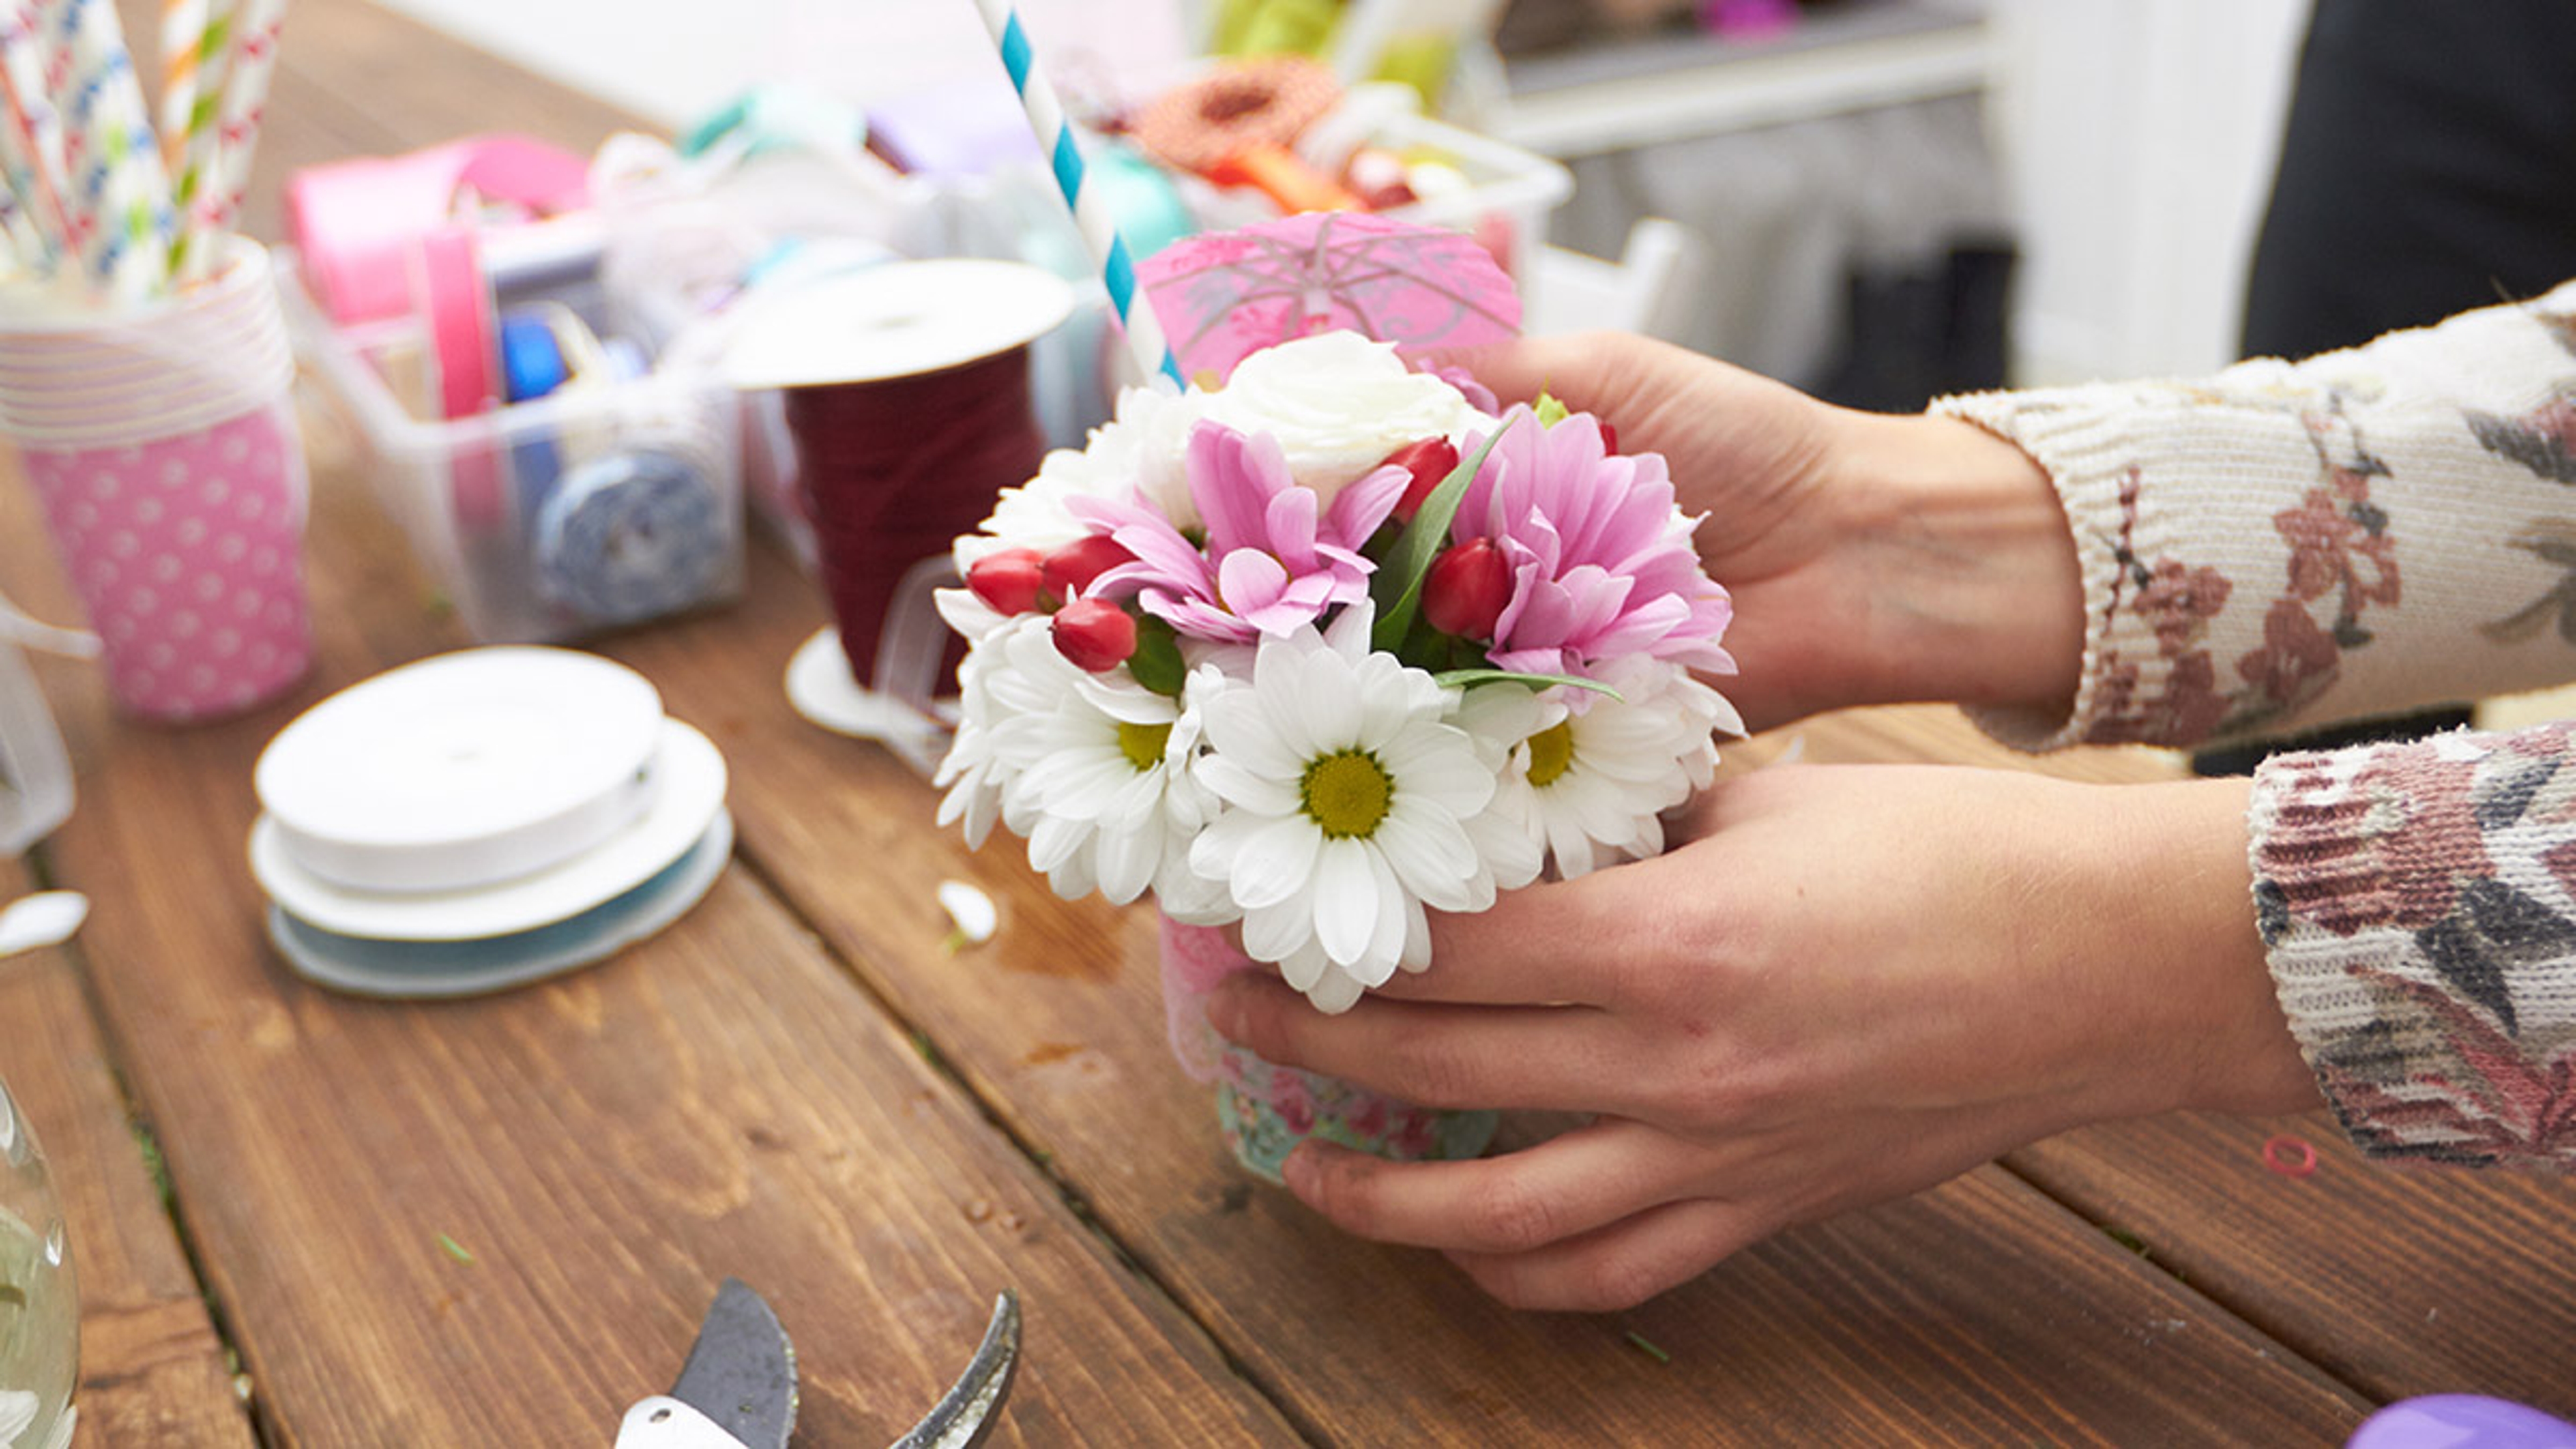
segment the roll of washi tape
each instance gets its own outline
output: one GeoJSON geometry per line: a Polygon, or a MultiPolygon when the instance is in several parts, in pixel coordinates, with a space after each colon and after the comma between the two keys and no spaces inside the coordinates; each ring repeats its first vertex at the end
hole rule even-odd
{"type": "Polygon", "coordinates": [[[437,892],[488,886],[555,866],[600,844],[646,812],[660,789],[654,766],[666,733],[658,691],[635,671],[593,655],[551,648],[497,647],[441,655],[384,673],[333,695],[290,723],[264,751],[254,773],[257,792],[285,855],[317,879],[374,892],[437,892]]]}
{"type": "Polygon", "coordinates": [[[432,892],[393,892],[353,887],[316,875],[291,852],[275,816],[262,816],[250,834],[249,857],[253,875],[269,897],[294,917],[319,929],[375,941],[463,941],[509,936],[564,921],[641,886],[690,849],[722,811],[728,773],[722,756],[704,735],[677,720],[664,720],[661,743],[651,762],[657,789],[647,811],[591,846],[543,869],[492,884],[432,892]]]}
{"type": "Polygon", "coordinates": [[[674,612],[707,598],[722,575],[728,540],[727,522],[717,490],[701,462],[621,438],[618,449],[576,467],[562,479],[540,511],[533,540],[539,592],[592,624],[605,625],[633,622],[674,612]]]}
{"type": "Polygon", "coordinates": [[[331,932],[298,918],[281,905],[271,905],[268,932],[281,955],[301,975],[320,984],[360,995],[397,999],[448,999],[482,994],[549,978],[602,960],[678,920],[712,887],[729,859],[733,837],[730,814],[722,810],[683,855],[641,885],[568,919],[511,935],[450,941],[390,941],[331,932]]]}
{"type": "MultiPolygon", "coordinates": [[[[443,228],[418,237],[410,253],[413,309],[426,329],[433,404],[443,420],[476,417],[498,406],[502,398],[497,319],[492,293],[482,273],[474,233],[462,228],[443,228]]],[[[453,448],[450,463],[455,516],[468,537],[486,536],[503,527],[506,517],[497,442],[468,441],[453,448]]]]}

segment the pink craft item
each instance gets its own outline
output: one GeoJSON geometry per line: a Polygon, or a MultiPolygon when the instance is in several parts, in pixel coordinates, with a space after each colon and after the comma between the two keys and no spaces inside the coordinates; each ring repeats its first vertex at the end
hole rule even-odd
{"type": "Polygon", "coordinates": [[[279,401],[212,426],[134,445],[22,448],[25,471],[41,500],[56,550],[102,642],[109,689],[122,709],[145,718],[181,722],[237,713],[279,695],[301,678],[310,663],[311,644],[301,553],[308,477],[290,402],[279,401]]]}
{"type": "Polygon", "coordinates": [[[1522,309],[1512,283],[1485,249],[1463,234],[1363,213],[1319,211],[1177,242],[1140,264],[1137,270],[1185,374],[1226,378],[1240,361],[1261,348],[1330,330],[1345,329],[1413,351],[1502,341],[1518,334],[1522,309]]]}

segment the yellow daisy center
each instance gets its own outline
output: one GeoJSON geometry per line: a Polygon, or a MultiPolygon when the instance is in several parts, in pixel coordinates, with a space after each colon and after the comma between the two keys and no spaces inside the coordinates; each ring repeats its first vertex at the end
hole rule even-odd
{"type": "Polygon", "coordinates": [[[1140,774],[1149,771],[1162,763],[1172,727],[1171,723],[1144,724],[1121,721],[1117,729],[1119,747],[1123,755],[1140,774]]]}
{"type": "Polygon", "coordinates": [[[1394,781],[1382,765],[1370,753],[1347,750],[1312,761],[1302,777],[1300,791],[1304,811],[1315,820],[1327,838],[1369,838],[1389,811],[1394,781]]]}
{"type": "Polygon", "coordinates": [[[1533,786],[1545,788],[1564,775],[1571,766],[1574,750],[1574,744],[1570,721],[1562,721],[1527,739],[1530,755],[1528,778],[1533,786]]]}

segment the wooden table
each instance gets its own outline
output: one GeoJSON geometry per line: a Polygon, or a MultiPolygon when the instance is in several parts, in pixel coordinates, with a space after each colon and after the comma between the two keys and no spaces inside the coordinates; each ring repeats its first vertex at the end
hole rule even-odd
{"type": "MultiPolygon", "coordinates": [[[[83,1442],[95,1445],[517,1445],[606,1443],[624,1403],[669,1383],[718,1278],[743,1276],[774,1300],[800,1351],[803,1444],[882,1444],[912,1422],[963,1365],[997,1289],[1016,1286],[1027,1308],[1027,1357],[999,1444],[2338,1443],[2374,1404],[2419,1392],[2481,1390],[2576,1415],[2576,1200],[2554,1179],[2385,1172],[2362,1166],[2326,1122],[2171,1119],[2098,1129],[2042,1144],[1917,1198],[1779,1236],[1637,1312],[1598,1318],[1504,1312],[1432,1255],[1354,1242],[1229,1165],[1204,1090],[1182,1080],[1162,1044],[1151,922],[1143,913],[1055,900],[1004,844],[974,854],[932,824],[933,793],[888,754],[800,721],[779,689],[789,652],[826,620],[816,589],[766,544],[739,605],[597,642],[651,678],[729,757],[739,850],[713,894],[673,928],[606,964],[547,985],[460,1004],[383,1005],[312,988],[272,957],[243,855],[258,751],[297,710],[382,668],[464,643],[355,479],[346,436],[317,421],[310,565],[320,661],[295,696],[243,719],[181,731],[121,721],[85,667],[42,668],[75,754],[83,802],[70,825],[26,862],[29,878],[88,891],[97,911],[76,944],[0,964],[0,1068],[46,1139],[65,1193],[83,1292],[83,1442]],[[998,938],[952,954],[933,887],[973,880],[1004,903],[998,938]],[[2313,1176],[2268,1171],[2259,1144],[2282,1131],[2317,1144],[2313,1176]]],[[[287,166],[508,127],[588,148],[619,118],[355,0],[299,7],[277,82],[255,217],[287,166]]],[[[1810,759],[2010,760],[1941,710],[1902,710],[1815,720],[1800,729],[1810,759]]],[[[71,612],[25,488],[0,475],[0,581],[41,610],[71,612]]],[[[2167,756],[2069,755],[2041,767],[2111,781],[2171,775],[2167,756]]],[[[1772,737],[1729,752],[1738,769],[1786,746],[1772,737]]]]}

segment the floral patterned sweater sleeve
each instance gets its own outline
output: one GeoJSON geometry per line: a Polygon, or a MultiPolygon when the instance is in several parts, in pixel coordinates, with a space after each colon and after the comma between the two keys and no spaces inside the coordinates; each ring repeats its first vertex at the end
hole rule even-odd
{"type": "MultiPolygon", "coordinates": [[[[1989,713],[1979,723],[2024,748],[2127,741],[2188,746],[2576,678],[2576,283],[2531,304],[2492,308],[2299,364],[2251,361],[2202,382],[2110,385],[1950,399],[1939,406],[2018,443],[2052,474],[2077,537],[2091,619],[2079,695],[2065,720],[1989,713]]],[[[2452,734],[2419,743],[2277,756],[2257,774],[2250,823],[2258,924],[2291,1029],[2349,1135],[2373,1157],[2576,1167],[2576,725],[2554,724],[2507,735],[2452,734]]]]}

